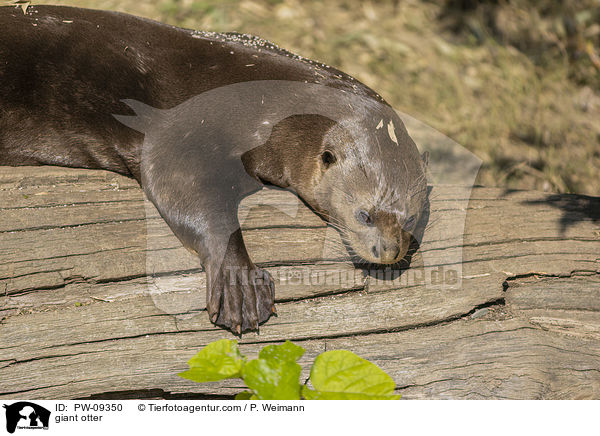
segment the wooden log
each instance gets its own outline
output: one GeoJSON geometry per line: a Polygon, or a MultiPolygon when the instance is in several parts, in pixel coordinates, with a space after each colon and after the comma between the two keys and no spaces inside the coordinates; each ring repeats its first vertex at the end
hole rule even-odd
{"type": "MultiPolygon", "coordinates": [[[[392,375],[405,398],[600,398],[600,200],[591,197],[477,187],[470,191],[460,186],[433,186],[432,223],[409,268],[398,277],[359,270],[350,261],[337,234],[287,191],[266,190],[246,200],[241,211],[243,234],[253,260],[270,271],[276,279],[278,316],[240,340],[242,350],[253,357],[266,342],[296,340],[308,350],[301,362],[305,376],[314,357],[325,349],[346,348],[376,362],[392,375]]],[[[0,397],[30,399],[181,397],[232,395],[242,389],[238,381],[198,385],[175,376],[195,352],[212,340],[234,337],[209,323],[205,310],[205,275],[199,262],[178,241],[133,181],[108,172],[47,167],[0,168],[0,397]]]]}

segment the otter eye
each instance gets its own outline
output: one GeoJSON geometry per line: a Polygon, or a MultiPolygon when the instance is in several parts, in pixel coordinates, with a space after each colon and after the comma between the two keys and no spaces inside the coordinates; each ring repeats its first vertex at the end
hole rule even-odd
{"type": "Polygon", "coordinates": [[[364,210],[361,209],[356,212],[356,218],[359,223],[367,226],[371,226],[373,225],[373,221],[370,215],[364,210]]]}
{"type": "Polygon", "coordinates": [[[326,151],[322,153],[321,158],[324,165],[327,168],[333,164],[337,161],[337,159],[335,155],[329,151],[326,151]]]}
{"type": "Polygon", "coordinates": [[[415,214],[407,219],[404,225],[404,229],[408,231],[412,230],[415,224],[416,220],[415,214]]]}

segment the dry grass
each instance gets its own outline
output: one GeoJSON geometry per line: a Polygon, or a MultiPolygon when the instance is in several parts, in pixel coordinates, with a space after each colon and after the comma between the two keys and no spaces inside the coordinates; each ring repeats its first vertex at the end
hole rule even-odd
{"type": "MultiPolygon", "coordinates": [[[[592,62],[600,31],[588,17],[578,18],[584,25],[584,53],[589,55],[590,62],[574,62],[568,48],[569,41],[553,30],[552,17],[546,18],[534,8],[516,8],[514,0],[507,8],[496,10],[492,24],[486,14],[490,9],[475,8],[462,22],[450,13],[444,1],[395,0],[383,1],[336,0],[322,1],[276,0],[157,0],[70,0],[50,3],[124,11],[185,27],[219,31],[233,30],[259,35],[295,52],[333,65],[355,76],[379,92],[397,109],[418,118],[444,133],[474,152],[485,162],[478,179],[483,185],[600,195],[600,103],[598,71],[592,62]]],[[[598,0],[589,0],[592,19],[597,17],[598,0]]]]}

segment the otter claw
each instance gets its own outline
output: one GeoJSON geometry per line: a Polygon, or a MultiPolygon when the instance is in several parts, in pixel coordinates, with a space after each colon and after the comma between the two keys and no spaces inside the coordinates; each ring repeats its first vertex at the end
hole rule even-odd
{"type": "Polygon", "coordinates": [[[274,303],[273,288],[265,285],[259,279],[262,274],[269,278],[268,273],[252,265],[252,271],[243,271],[236,273],[233,283],[230,276],[222,272],[228,268],[222,267],[214,277],[207,288],[207,309],[209,313],[209,318],[212,323],[230,330],[235,335],[241,336],[243,331],[258,331],[260,323],[267,321],[272,314],[272,307],[274,303]]]}

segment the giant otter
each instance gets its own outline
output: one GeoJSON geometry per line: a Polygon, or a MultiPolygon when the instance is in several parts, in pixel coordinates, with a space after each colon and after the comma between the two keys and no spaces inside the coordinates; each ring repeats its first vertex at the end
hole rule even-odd
{"type": "Polygon", "coordinates": [[[426,156],[421,156],[398,116],[378,94],[358,81],[336,69],[287,52],[260,38],[234,33],[221,34],[183,29],[122,13],[53,6],[29,6],[24,14],[20,8],[0,7],[0,110],[0,165],[53,165],[110,170],[136,179],[183,245],[198,254],[207,274],[207,311],[212,322],[238,333],[256,329],[274,313],[274,287],[270,275],[253,264],[245,248],[236,213],[240,199],[266,184],[290,189],[340,231],[350,250],[366,262],[392,265],[405,258],[411,239],[422,231],[427,209],[426,156]]]}

